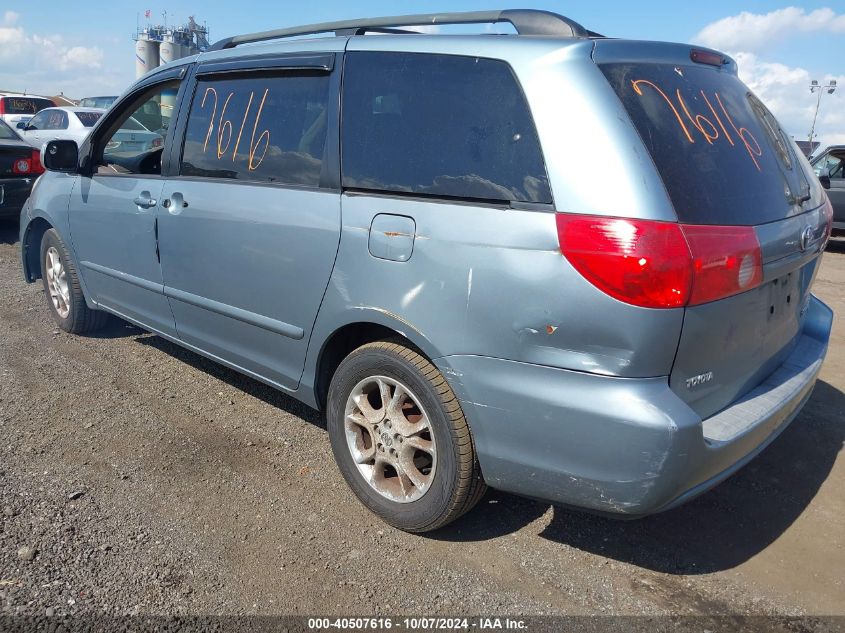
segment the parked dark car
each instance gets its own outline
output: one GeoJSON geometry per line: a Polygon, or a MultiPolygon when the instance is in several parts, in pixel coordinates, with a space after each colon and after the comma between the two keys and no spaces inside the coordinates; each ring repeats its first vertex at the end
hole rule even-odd
{"type": "Polygon", "coordinates": [[[812,166],[817,176],[821,179],[823,186],[827,189],[827,193],[833,208],[834,215],[833,226],[833,233],[840,235],[845,235],[845,145],[835,145],[827,148],[817,157],[812,160],[812,166]]]}
{"type": "Polygon", "coordinates": [[[0,218],[18,217],[25,202],[28,198],[32,189],[34,181],[44,170],[40,160],[40,152],[27,143],[4,121],[0,118],[0,218]]]}

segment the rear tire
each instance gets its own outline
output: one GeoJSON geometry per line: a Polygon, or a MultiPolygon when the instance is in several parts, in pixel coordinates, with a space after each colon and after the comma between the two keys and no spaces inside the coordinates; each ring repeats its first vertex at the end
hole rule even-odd
{"type": "Polygon", "coordinates": [[[363,504],[389,524],[409,532],[424,532],[438,529],[453,521],[472,508],[484,494],[486,487],[483,481],[469,428],[457,398],[442,375],[430,361],[401,342],[381,341],[359,347],[343,360],[333,376],[328,393],[327,424],[333,452],[340,470],[351,489],[363,504]]]}
{"type": "Polygon", "coordinates": [[[55,229],[49,229],[44,234],[41,242],[40,255],[42,278],[45,293],[50,311],[58,327],[69,333],[80,334],[96,330],[104,326],[108,319],[108,314],[101,311],[91,309],[87,306],[73,261],[65,244],[55,229]]]}

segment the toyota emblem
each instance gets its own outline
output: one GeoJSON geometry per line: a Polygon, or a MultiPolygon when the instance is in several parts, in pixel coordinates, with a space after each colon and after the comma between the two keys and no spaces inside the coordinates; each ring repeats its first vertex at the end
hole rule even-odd
{"type": "Polygon", "coordinates": [[[800,249],[802,252],[805,251],[812,240],[814,231],[813,231],[812,227],[808,225],[803,230],[800,237],[800,249]]]}

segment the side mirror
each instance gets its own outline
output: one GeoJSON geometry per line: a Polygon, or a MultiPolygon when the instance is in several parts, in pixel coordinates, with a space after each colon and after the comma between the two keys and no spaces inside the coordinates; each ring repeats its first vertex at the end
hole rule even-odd
{"type": "Polygon", "coordinates": [[[830,189],[831,185],[831,181],[830,176],[826,175],[819,176],[819,178],[821,184],[824,189],[830,189]]]}
{"type": "Polygon", "coordinates": [[[46,170],[69,173],[77,173],[79,166],[79,150],[75,141],[67,140],[55,140],[47,142],[42,151],[42,162],[46,170]]]}
{"type": "Polygon", "coordinates": [[[27,122],[21,121],[16,124],[16,128],[21,130],[25,130],[27,127],[27,122]]]}

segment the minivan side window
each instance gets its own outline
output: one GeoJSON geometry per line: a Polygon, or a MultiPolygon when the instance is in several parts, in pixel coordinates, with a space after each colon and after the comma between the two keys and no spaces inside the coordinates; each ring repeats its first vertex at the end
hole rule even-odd
{"type": "Polygon", "coordinates": [[[502,61],[475,57],[429,54],[382,52],[352,52],[347,54],[344,71],[342,115],[342,156],[343,186],[347,188],[416,194],[427,196],[548,203],[553,202],[536,130],[524,96],[509,65],[502,61]]]}
{"type": "Polygon", "coordinates": [[[252,74],[230,77],[199,78],[188,118],[180,175],[187,176],[234,179],[257,182],[309,187],[319,187],[325,150],[328,125],[329,73],[296,72],[282,75],[252,74]]]}

